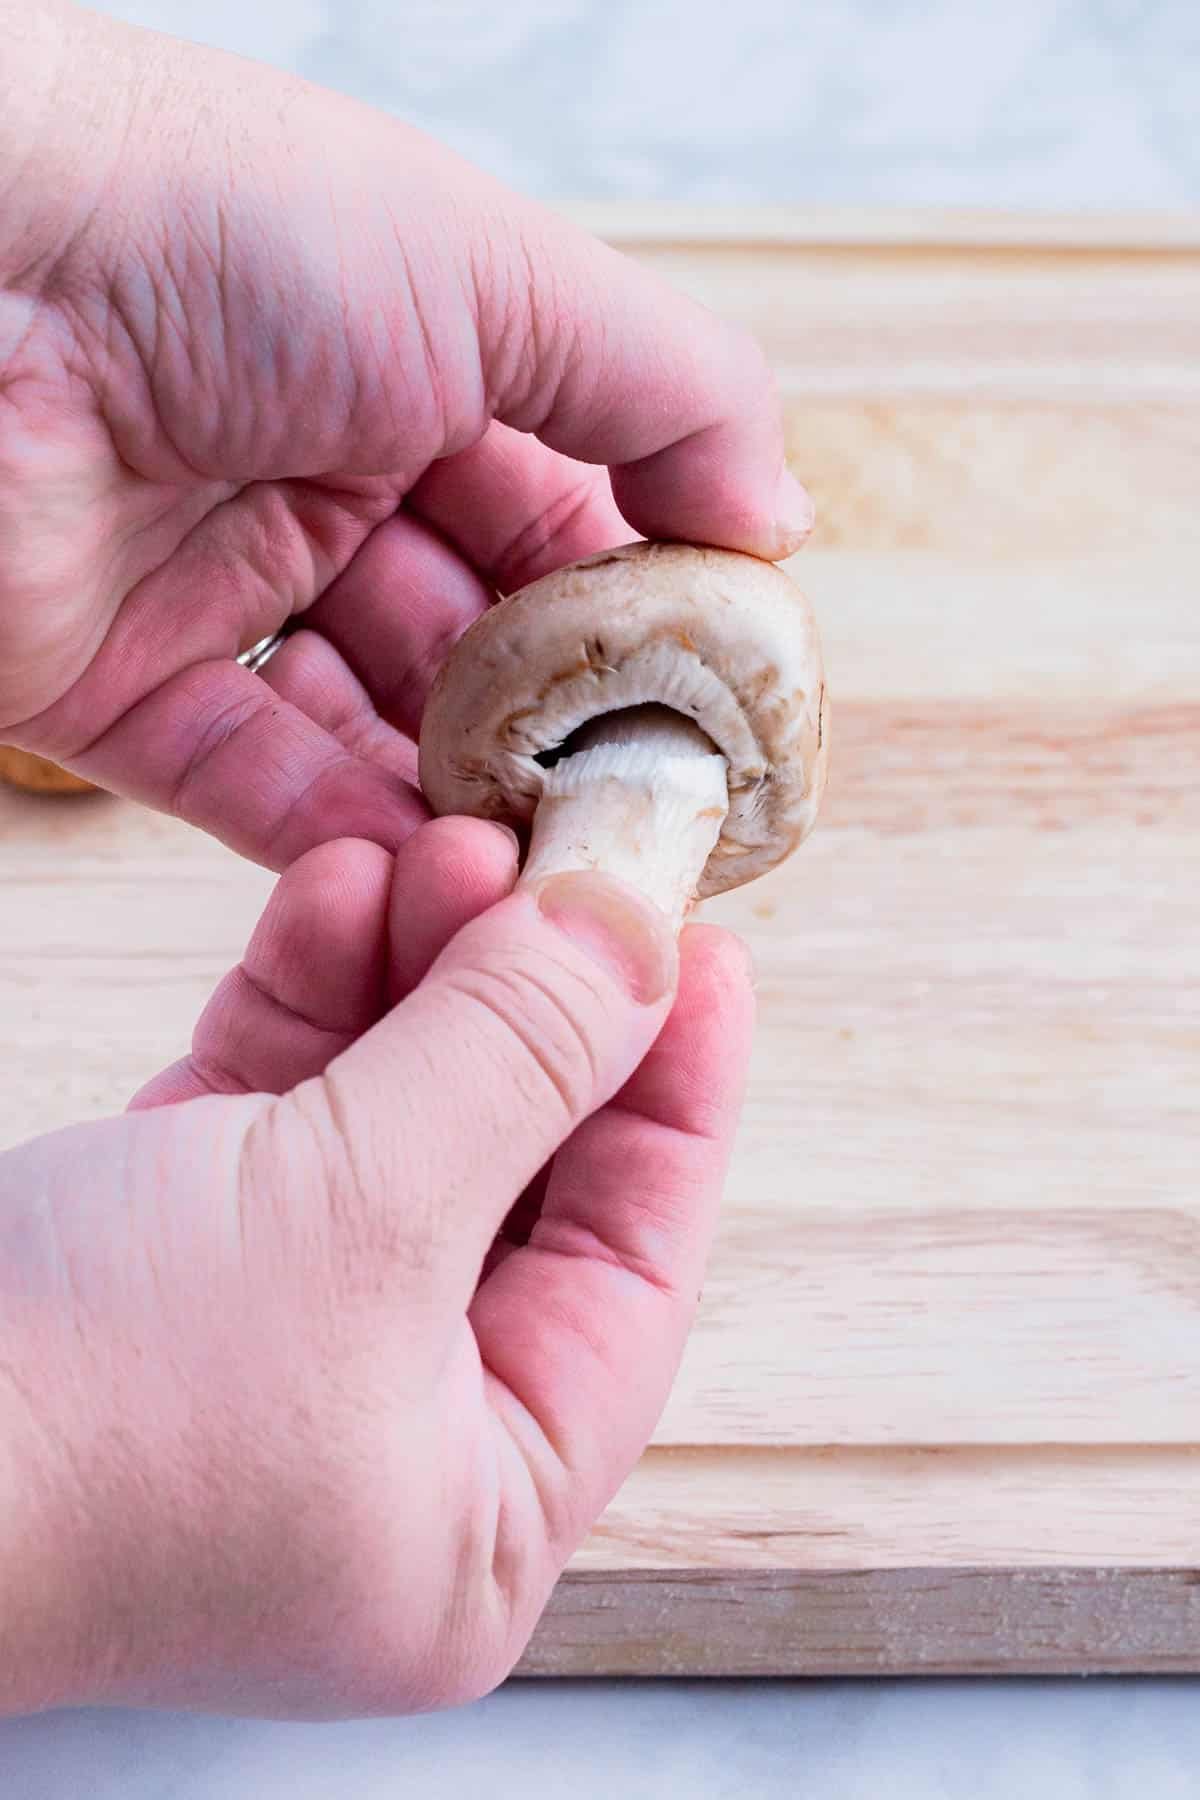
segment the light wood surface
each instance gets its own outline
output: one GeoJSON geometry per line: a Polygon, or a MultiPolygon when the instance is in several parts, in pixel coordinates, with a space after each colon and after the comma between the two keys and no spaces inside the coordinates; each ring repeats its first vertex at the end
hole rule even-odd
{"type": "Polygon", "coordinates": [[[947,247],[956,252],[998,247],[1024,253],[1034,249],[1132,252],[1145,249],[1157,257],[1173,250],[1200,250],[1200,216],[1191,211],[1089,209],[1069,212],[1002,208],[743,205],[700,204],[676,202],[599,202],[572,203],[564,209],[579,225],[620,246],[654,253],[665,245],[745,250],[827,246],[898,250],[905,254],[931,247],[947,247]]]}
{"type": "MultiPolygon", "coordinates": [[[[981,221],[909,232],[823,223],[722,233],[634,219],[610,233],[702,299],[757,329],[783,379],[792,452],[822,509],[816,543],[796,564],[820,616],[834,701],[831,793],[819,832],[783,872],[709,909],[747,934],[758,962],[761,1019],[746,1118],[700,1320],[654,1445],[565,1578],[524,1666],[534,1673],[1200,1668],[1200,387],[1200,229],[1104,226],[981,221]]],[[[238,954],[271,880],[175,823],[111,801],[43,801],[0,791],[0,1015],[7,1027],[0,1142],[110,1110],[181,1047],[210,986],[238,954]]]]}

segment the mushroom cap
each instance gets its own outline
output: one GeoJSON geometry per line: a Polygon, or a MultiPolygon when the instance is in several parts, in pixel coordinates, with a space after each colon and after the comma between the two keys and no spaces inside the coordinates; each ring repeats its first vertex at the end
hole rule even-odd
{"type": "Polygon", "coordinates": [[[596,555],[546,575],[484,613],[458,641],[436,680],[425,711],[420,738],[420,779],[433,810],[519,823],[533,819],[545,772],[537,757],[562,745],[581,725],[602,714],[656,701],[696,721],[728,762],[729,811],[698,888],[701,899],[757,878],[795,850],[814,824],[827,770],[827,711],[820,649],[810,608],[792,579],[777,566],[741,553],[683,544],[639,542],[596,555]]]}
{"type": "Polygon", "coordinates": [[[98,791],[93,784],[52,762],[35,754],[7,745],[0,745],[0,780],[31,793],[90,794],[98,791]]]}

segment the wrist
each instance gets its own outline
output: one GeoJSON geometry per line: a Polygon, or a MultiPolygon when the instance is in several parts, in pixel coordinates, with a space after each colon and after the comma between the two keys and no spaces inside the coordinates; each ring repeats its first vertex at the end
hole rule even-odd
{"type": "Polygon", "coordinates": [[[74,1558],[71,1537],[59,1534],[62,1486],[49,1466],[57,1453],[48,1434],[37,1428],[25,1383],[31,1378],[17,1333],[6,1328],[0,1348],[5,1373],[0,1395],[0,1716],[34,1712],[83,1698],[75,1692],[78,1658],[73,1639],[73,1623],[83,1603],[79,1591],[72,1593],[74,1558]]]}
{"type": "MultiPolygon", "coordinates": [[[[110,1506],[108,1465],[94,1451],[113,1435],[86,1323],[73,1304],[69,1247],[59,1240],[55,1224],[55,1189],[76,1171],[71,1156],[91,1147],[66,1133],[16,1147],[0,1157],[0,1717],[102,1699],[111,1661],[105,1599],[108,1577],[98,1550],[110,1506]]],[[[98,1128],[84,1127],[89,1140],[98,1128]]]]}

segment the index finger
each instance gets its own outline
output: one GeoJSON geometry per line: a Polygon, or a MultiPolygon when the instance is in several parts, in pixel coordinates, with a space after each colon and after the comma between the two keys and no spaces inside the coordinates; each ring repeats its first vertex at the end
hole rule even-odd
{"type": "Polygon", "coordinates": [[[798,550],[814,523],[811,501],[786,468],[780,401],[763,354],[753,338],[686,297],[646,268],[551,214],[529,207],[508,223],[503,243],[489,242],[489,281],[478,283],[480,344],[491,415],[576,460],[610,467],[614,496],[624,518],[644,536],[712,543],[778,560],[798,550]]]}

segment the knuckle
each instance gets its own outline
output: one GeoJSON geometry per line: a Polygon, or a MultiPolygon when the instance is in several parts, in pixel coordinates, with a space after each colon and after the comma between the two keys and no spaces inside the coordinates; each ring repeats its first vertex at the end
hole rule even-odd
{"type": "Polygon", "coordinates": [[[580,973],[541,954],[520,949],[482,958],[469,968],[459,969],[449,978],[458,992],[483,1011],[497,1032],[498,1053],[510,1078],[516,1082],[522,1096],[539,1108],[550,1101],[561,1110],[565,1125],[577,1121],[589,1112],[599,1085],[599,1071],[594,1040],[594,1023],[601,1001],[597,989],[580,973]]]}

